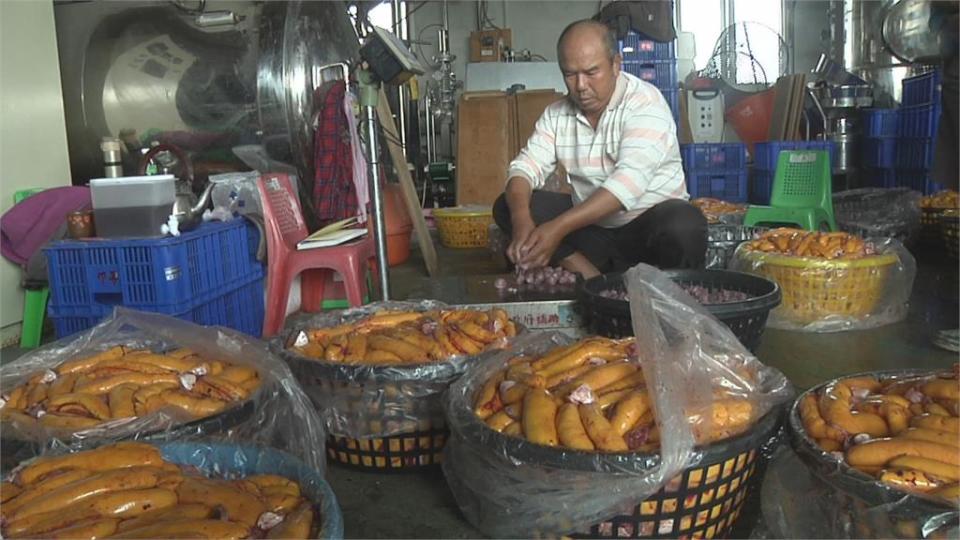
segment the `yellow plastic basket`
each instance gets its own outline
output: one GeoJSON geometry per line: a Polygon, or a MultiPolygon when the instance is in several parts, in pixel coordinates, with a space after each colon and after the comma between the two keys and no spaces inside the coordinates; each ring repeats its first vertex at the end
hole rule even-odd
{"type": "Polygon", "coordinates": [[[433,215],[440,234],[442,244],[447,247],[456,248],[467,248],[488,247],[488,228],[493,221],[492,210],[488,208],[444,208],[434,210],[433,215]]]}
{"type": "Polygon", "coordinates": [[[782,290],[783,300],[776,312],[780,316],[793,322],[806,324],[825,319],[830,316],[863,317],[872,313],[882,297],[887,279],[898,259],[895,254],[884,254],[849,260],[831,260],[792,256],[747,250],[742,254],[750,263],[753,271],[777,282],[782,290]]]}

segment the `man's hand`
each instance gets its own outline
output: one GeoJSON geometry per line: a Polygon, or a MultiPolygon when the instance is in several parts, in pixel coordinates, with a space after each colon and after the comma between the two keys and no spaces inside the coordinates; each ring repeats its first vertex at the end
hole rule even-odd
{"type": "Polygon", "coordinates": [[[519,249],[519,259],[518,263],[523,269],[540,268],[548,265],[559,244],[567,233],[557,220],[551,220],[536,227],[528,236],[519,249]]]}
{"type": "Polygon", "coordinates": [[[536,229],[536,224],[528,215],[522,218],[514,219],[512,225],[511,242],[507,249],[506,253],[511,262],[519,265],[522,258],[521,253],[521,248],[527,241],[532,232],[536,229]]]}

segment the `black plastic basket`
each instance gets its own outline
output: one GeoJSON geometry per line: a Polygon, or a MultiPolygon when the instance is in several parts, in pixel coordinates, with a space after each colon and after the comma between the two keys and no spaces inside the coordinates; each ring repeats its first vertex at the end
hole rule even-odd
{"type": "MultiPolygon", "coordinates": [[[[818,481],[833,489],[837,499],[838,508],[833,509],[836,514],[835,518],[842,519],[854,529],[853,537],[874,538],[911,537],[910,531],[917,531],[917,538],[928,536],[919,534],[924,520],[948,517],[947,525],[952,522],[955,528],[959,523],[957,509],[947,503],[913,495],[883,483],[871,476],[850,466],[820,448],[816,441],[807,435],[800,418],[799,409],[801,401],[810,393],[816,393],[836,380],[831,380],[816,386],[799,395],[789,410],[786,425],[790,445],[818,481]]],[[[933,371],[912,369],[867,372],[852,374],[840,379],[869,376],[879,378],[910,377],[933,374],[933,371]]]]}
{"type": "Polygon", "coordinates": [[[960,213],[954,210],[950,210],[941,215],[941,225],[942,237],[947,255],[954,260],[960,259],[960,213]]]}
{"type": "Polygon", "coordinates": [[[758,238],[764,232],[769,228],[720,223],[709,225],[707,231],[707,247],[705,261],[706,269],[726,269],[738,246],[744,242],[758,238]]]}
{"type": "MultiPolygon", "coordinates": [[[[739,272],[712,269],[708,270],[674,270],[666,272],[675,282],[702,286],[708,288],[720,288],[747,293],[751,298],[741,302],[705,305],[708,311],[731,329],[744,346],[754,352],[758,346],[770,311],[781,303],[781,290],[775,282],[761,277],[739,272]]],[[[600,295],[601,291],[623,289],[623,277],[621,272],[594,277],[581,283],[577,290],[587,328],[592,333],[615,338],[633,335],[629,303],[624,300],[611,299],[600,295]]]]}
{"type": "MultiPolygon", "coordinates": [[[[370,424],[377,422],[381,425],[369,425],[371,432],[391,431],[397,434],[384,437],[354,438],[341,433],[330,433],[327,440],[327,454],[332,462],[365,470],[400,471],[439,464],[449,431],[446,427],[441,392],[433,394],[405,400],[403,410],[393,407],[391,411],[376,405],[376,410],[370,411],[370,424]],[[396,427],[388,426],[395,421],[396,427]]],[[[285,349],[279,341],[273,341],[272,346],[288,364],[295,377],[317,409],[324,407],[324,396],[339,395],[348,408],[364,407],[365,381],[381,386],[382,394],[394,393],[403,394],[405,383],[426,383],[429,378],[421,373],[423,364],[396,366],[384,366],[337,364],[315,360],[285,349]]],[[[459,371],[451,364],[430,364],[432,370],[429,377],[437,380],[438,384],[447,384],[459,375],[459,371]]]]}
{"type": "Polygon", "coordinates": [[[918,243],[925,247],[936,247],[940,245],[942,240],[941,218],[946,209],[938,208],[921,208],[921,212],[920,229],[918,235],[918,243]]]}
{"type": "MultiPolygon", "coordinates": [[[[589,531],[573,534],[572,538],[720,538],[728,536],[740,516],[751,493],[760,487],[772,449],[779,445],[785,406],[779,406],[770,411],[745,433],[695,449],[698,460],[657,492],[636,505],[631,513],[613,516],[590,527],[589,531]]],[[[656,453],[597,453],[531,444],[523,439],[494,432],[496,444],[510,459],[528,466],[557,470],[596,472],[600,481],[602,472],[619,473],[630,471],[641,473],[658,467],[660,456],[656,453]]],[[[478,420],[462,427],[463,431],[455,435],[464,439],[464,444],[481,445],[482,436],[490,436],[490,428],[478,420]]]]}
{"type": "Polygon", "coordinates": [[[833,195],[833,204],[836,221],[841,230],[864,237],[886,237],[895,238],[906,244],[911,243],[916,236],[920,223],[919,212],[916,210],[921,194],[908,188],[864,188],[837,193],[833,195]]]}
{"type": "Polygon", "coordinates": [[[420,428],[414,431],[379,438],[359,439],[336,435],[327,436],[326,451],[330,460],[341,465],[363,470],[397,471],[442,464],[443,449],[449,436],[449,431],[442,420],[420,421],[420,428]]]}

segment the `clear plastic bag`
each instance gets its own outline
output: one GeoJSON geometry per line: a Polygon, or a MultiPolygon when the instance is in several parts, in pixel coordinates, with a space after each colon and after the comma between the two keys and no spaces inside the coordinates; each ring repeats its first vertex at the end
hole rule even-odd
{"type": "Polygon", "coordinates": [[[743,347],[728,328],[715,319],[662,272],[643,263],[625,273],[639,361],[646,381],[661,437],[660,454],[586,452],[538,445],[496,432],[485,425],[473,412],[475,391],[517,354],[539,354],[573,340],[556,332],[518,337],[507,350],[470,365],[464,375],[450,387],[446,404],[451,433],[443,463],[445,475],[465,518],[485,533],[497,537],[525,537],[566,534],[583,530],[615,514],[632,514],[635,506],[662,488],[684,470],[702,460],[709,447],[695,447],[695,432],[709,428],[710,416],[701,414],[711,406],[715,395],[750,400],[753,423],[763,417],[772,429],[778,421],[774,408],[788,400],[794,392],[781,372],[762,365],[743,347]]]}
{"type": "Polygon", "coordinates": [[[219,211],[236,217],[249,214],[262,215],[263,213],[257,184],[260,174],[257,170],[252,172],[230,173],[212,175],[209,180],[213,185],[211,195],[214,211],[219,211]]]}
{"type": "Polygon", "coordinates": [[[856,259],[827,259],[751,251],[746,243],[738,248],[730,265],[730,269],[763,276],[778,283],[783,295],[781,305],[772,311],[768,320],[768,326],[781,329],[811,332],[833,332],[873,328],[900,321],[906,316],[916,271],[916,260],[898,240],[887,238],[867,238],[867,242],[873,245],[876,254],[856,259]]]}
{"type": "Polygon", "coordinates": [[[416,302],[378,302],[361,307],[298,318],[287,325],[290,330],[287,340],[274,339],[271,344],[287,361],[304,390],[310,397],[325,422],[329,434],[357,439],[370,439],[446,427],[441,396],[453,380],[460,376],[468,365],[478,360],[473,356],[457,356],[444,361],[395,366],[339,363],[305,357],[287,349],[287,344],[295,341],[302,331],[357,321],[383,310],[427,311],[447,307],[443,303],[427,300],[416,302]]]}
{"type": "MultiPolygon", "coordinates": [[[[709,269],[726,269],[736,250],[743,242],[755,239],[768,228],[745,226],[735,223],[733,219],[716,224],[709,224],[707,230],[707,248],[705,262],[705,267],[709,269]]],[[[742,213],[739,217],[739,221],[742,222],[742,213]]]]}
{"type": "Polygon", "coordinates": [[[0,387],[5,395],[34,375],[51,370],[66,360],[82,357],[120,345],[162,352],[178,348],[189,348],[205,358],[222,359],[233,364],[251,367],[258,371],[262,383],[247,400],[235,402],[214,415],[199,419],[189,419],[170,409],[163,409],[132,420],[124,419],[112,421],[69,434],[45,429],[35,422],[25,425],[15,421],[3,421],[3,455],[4,467],[59,446],[86,449],[108,442],[125,439],[137,439],[149,441],[190,441],[198,438],[222,442],[271,446],[291,453],[319,471],[325,471],[324,430],[320,419],[285,363],[271,353],[263,343],[231,329],[220,327],[204,327],[160,314],[140,312],[118,307],[113,314],[91,329],[36,350],[0,368],[0,387]]]}
{"type": "Polygon", "coordinates": [[[833,204],[837,225],[841,230],[865,237],[892,237],[906,243],[917,234],[920,224],[920,193],[906,188],[883,189],[879,188],[864,188],[837,193],[833,195],[833,204]]]}
{"type": "MultiPolygon", "coordinates": [[[[877,479],[879,473],[869,474],[850,465],[841,451],[825,451],[822,441],[814,438],[808,430],[823,422],[847,437],[846,441],[834,441],[842,448],[856,446],[858,438],[869,437],[864,434],[855,434],[847,422],[854,421],[851,416],[841,420],[824,417],[815,422],[808,409],[803,414],[805,400],[812,394],[815,404],[824,398],[824,392],[839,380],[872,379],[895,388],[876,393],[857,386],[860,403],[877,399],[882,394],[893,396],[901,395],[912,403],[925,403],[931,399],[922,393],[922,384],[947,374],[939,371],[903,369],[852,374],[817,386],[798,397],[788,415],[787,426],[791,447],[780,450],[771,462],[763,489],[763,513],[771,530],[779,537],[814,538],[957,538],[960,514],[957,504],[934,495],[912,494],[877,479]]],[[[899,467],[887,464],[882,469],[895,471],[899,467]]],[[[902,432],[892,435],[893,440],[904,436],[902,432]]]]}
{"type": "Polygon", "coordinates": [[[782,447],[771,459],[762,488],[762,515],[773,538],[958,538],[958,511],[904,494],[881,500],[869,495],[875,488],[870,481],[843,477],[838,469],[832,474],[819,471],[810,472],[806,465],[790,447],[782,447]]]}

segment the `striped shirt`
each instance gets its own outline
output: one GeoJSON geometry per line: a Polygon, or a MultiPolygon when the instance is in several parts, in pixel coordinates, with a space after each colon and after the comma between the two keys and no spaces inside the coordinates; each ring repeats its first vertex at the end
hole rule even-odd
{"type": "Polygon", "coordinates": [[[599,186],[605,188],[618,199],[624,209],[600,221],[598,225],[610,228],[624,225],[658,203],[671,199],[688,199],[676,133],[676,125],[665,99],[656,87],[621,70],[611,100],[594,130],[584,115],[568,100],[561,100],[548,106],[537,122],[534,131],[523,150],[510,164],[508,179],[517,176],[527,179],[534,189],[539,189],[558,163],[564,167],[573,190],[574,205],[584,202],[599,186]]]}

